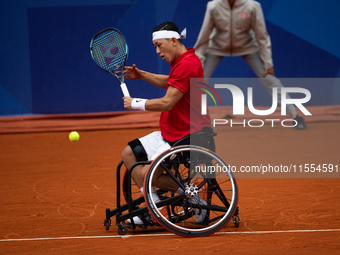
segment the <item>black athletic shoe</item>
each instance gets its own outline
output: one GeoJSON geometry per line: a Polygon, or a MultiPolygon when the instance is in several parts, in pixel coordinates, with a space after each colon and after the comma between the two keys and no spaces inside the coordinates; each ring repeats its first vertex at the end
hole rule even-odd
{"type": "Polygon", "coordinates": [[[297,126],[292,127],[295,129],[300,130],[306,129],[306,124],[301,116],[297,115],[293,118],[295,121],[293,121],[293,125],[297,124],[295,125],[297,126]],[[296,123],[294,122],[296,121],[296,123]]]}

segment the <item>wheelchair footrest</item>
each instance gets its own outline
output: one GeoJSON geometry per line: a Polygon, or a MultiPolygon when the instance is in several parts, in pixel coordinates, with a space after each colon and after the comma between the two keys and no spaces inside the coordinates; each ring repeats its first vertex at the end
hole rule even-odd
{"type": "Polygon", "coordinates": [[[139,216],[138,217],[144,222],[140,224],[134,223],[136,222],[132,223],[133,219],[128,220],[131,221],[126,223],[125,223],[127,227],[128,228],[133,230],[137,227],[144,229],[147,229],[147,227],[152,226],[158,226],[160,225],[152,220],[153,219],[150,213],[145,213],[139,216]]]}

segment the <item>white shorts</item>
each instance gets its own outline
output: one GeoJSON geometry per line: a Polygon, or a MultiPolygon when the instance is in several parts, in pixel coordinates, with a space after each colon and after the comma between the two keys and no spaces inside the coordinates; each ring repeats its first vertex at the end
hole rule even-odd
{"type": "Polygon", "coordinates": [[[162,136],[160,131],[156,131],[139,139],[145,150],[146,151],[148,160],[151,161],[153,160],[163,152],[171,148],[171,147],[168,142],[165,141],[162,136]]]}

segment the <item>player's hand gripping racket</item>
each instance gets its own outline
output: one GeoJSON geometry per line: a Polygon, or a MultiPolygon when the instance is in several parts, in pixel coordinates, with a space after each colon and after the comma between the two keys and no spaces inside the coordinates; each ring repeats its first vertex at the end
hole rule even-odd
{"type": "Polygon", "coordinates": [[[90,49],[91,55],[96,64],[102,69],[106,71],[115,77],[120,83],[121,88],[124,96],[130,96],[129,92],[126,85],[124,81],[124,69],[125,65],[128,55],[128,46],[125,41],[125,38],[119,30],[112,28],[108,28],[102,31],[101,31],[94,36],[91,41],[90,45],[90,49]],[[118,70],[121,75],[121,78],[115,74],[118,70]]]}

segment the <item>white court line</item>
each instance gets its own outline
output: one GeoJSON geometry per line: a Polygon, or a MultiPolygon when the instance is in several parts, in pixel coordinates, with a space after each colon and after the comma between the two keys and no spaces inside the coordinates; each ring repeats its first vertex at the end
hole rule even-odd
{"type": "MultiPolygon", "coordinates": [[[[141,237],[145,237],[166,236],[171,236],[176,234],[171,233],[167,233],[165,234],[144,234],[126,235],[122,236],[118,235],[106,236],[87,236],[65,237],[56,237],[38,238],[34,238],[12,239],[0,239],[0,242],[25,241],[34,241],[55,240],[59,240],[80,239],[91,239],[112,238],[122,238],[141,237]]],[[[220,232],[214,233],[219,235],[228,234],[266,234],[287,233],[302,233],[323,232],[340,232],[340,229],[316,229],[314,230],[294,230],[262,231],[254,231],[232,232],[220,232]]]]}
{"type": "Polygon", "coordinates": [[[14,239],[0,239],[0,242],[13,241],[35,241],[54,240],[59,240],[78,239],[92,239],[111,238],[120,238],[139,237],[143,237],[162,236],[167,236],[174,235],[176,234],[168,233],[166,234],[143,234],[129,235],[119,236],[121,235],[103,236],[85,236],[65,237],[56,237],[38,238],[34,238],[14,239]]]}

